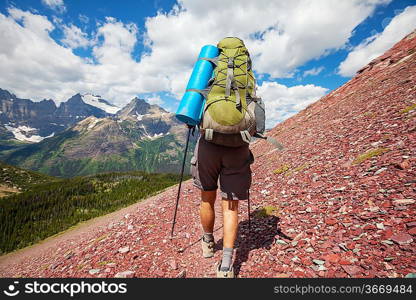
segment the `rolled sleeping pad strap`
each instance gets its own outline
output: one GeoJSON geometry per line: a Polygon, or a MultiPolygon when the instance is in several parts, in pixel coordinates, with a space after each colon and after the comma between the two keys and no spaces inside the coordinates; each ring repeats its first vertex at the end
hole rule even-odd
{"type": "Polygon", "coordinates": [[[176,112],[176,118],[182,122],[194,126],[200,123],[204,101],[205,100],[202,94],[197,90],[204,90],[207,86],[209,79],[211,79],[215,66],[211,59],[216,58],[219,54],[219,49],[212,45],[205,45],[201,50],[199,56],[187,85],[186,90],[187,90],[184,94],[176,112]]]}

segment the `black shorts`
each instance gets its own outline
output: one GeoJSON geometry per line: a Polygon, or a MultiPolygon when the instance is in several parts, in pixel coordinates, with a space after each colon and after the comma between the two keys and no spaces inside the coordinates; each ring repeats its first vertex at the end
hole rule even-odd
{"type": "Polygon", "coordinates": [[[223,199],[234,200],[244,200],[248,199],[248,194],[251,184],[251,171],[250,166],[254,161],[254,157],[248,146],[234,147],[227,147],[207,142],[202,134],[198,140],[195,149],[194,155],[191,160],[191,174],[193,178],[193,185],[202,190],[207,191],[212,191],[218,189],[218,178],[220,184],[221,194],[223,199]]]}

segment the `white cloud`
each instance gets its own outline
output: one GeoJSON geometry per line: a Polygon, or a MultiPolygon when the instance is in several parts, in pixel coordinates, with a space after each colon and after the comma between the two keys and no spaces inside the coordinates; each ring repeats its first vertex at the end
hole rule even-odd
{"type": "Polygon", "coordinates": [[[70,26],[64,25],[63,26],[64,38],[61,40],[63,44],[73,49],[80,48],[85,48],[89,46],[90,42],[86,33],[84,32],[78,27],[72,24],[70,26]]]}
{"type": "MultiPolygon", "coordinates": [[[[202,45],[207,44],[215,44],[225,36],[239,36],[244,40],[253,58],[254,69],[259,73],[266,73],[275,78],[291,76],[297,67],[309,60],[325,55],[328,51],[342,47],[348,40],[352,33],[353,29],[372,13],[377,5],[388,3],[391,0],[347,1],[337,1],[329,0],[317,1],[299,0],[295,1],[239,0],[231,0],[224,6],[222,0],[205,1],[201,0],[182,0],[169,14],[160,13],[156,16],[147,19],[145,37],[151,53],[142,58],[141,65],[145,67],[147,76],[152,76],[161,72],[165,74],[169,82],[170,91],[179,98],[185,87],[188,75],[202,45]],[[169,61],[169,65],[160,65],[164,61],[169,61]],[[348,17],[344,16],[348,11],[348,17]]],[[[164,82],[158,88],[163,88],[164,82]]]]}
{"type": "Polygon", "coordinates": [[[0,76],[0,86],[14,92],[20,97],[34,98],[38,99],[47,98],[68,98],[76,90],[80,88],[85,78],[85,71],[82,59],[76,56],[68,49],[59,45],[50,37],[50,33],[55,27],[46,17],[22,11],[18,9],[13,8],[8,10],[10,15],[9,18],[0,13],[0,41],[0,64],[2,67],[2,76],[0,76]]]}
{"type": "Polygon", "coordinates": [[[311,76],[315,76],[321,73],[325,68],[322,65],[321,67],[315,68],[310,69],[303,72],[303,77],[311,76]]]}
{"type": "Polygon", "coordinates": [[[66,6],[65,8],[64,1],[62,0],[42,0],[42,3],[52,9],[60,13],[62,13],[66,11],[66,6]]]}
{"type": "Polygon", "coordinates": [[[124,59],[131,60],[131,54],[137,41],[137,27],[133,23],[125,24],[118,22],[113,18],[107,18],[107,23],[100,27],[99,26],[97,37],[103,37],[103,42],[99,45],[93,48],[94,56],[102,63],[114,64],[118,63],[117,59],[121,56],[124,59]]]}
{"type": "Polygon", "coordinates": [[[348,55],[346,59],[339,65],[339,74],[346,77],[354,76],[357,71],[371,61],[382,54],[409,33],[416,28],[416,6],[409,6],[401,13],[393,18],[389,24],[385,28],[383,32],[372,36],[353,49],[348,55]]]}
{"type": "Polygon", "coordinates": [[[278,123],[290,117],[306,107],[308,105],[316,101],[326,94],[328,89],[318,86],[312,84],[289,87],[273,82],[264,82],[258,88],[257,94],[262,98],[265,104],[266,112],[266,128],[272,128],[278,123]]]}
{"type": "Polygon", "coordinates": [[[98,64],[88,65],[88,75],[91,85],[91,90],[97,91],[102,95],[113,101],[120,107],[136,95],[142,93],[151,93],[164,90],[169,90],[169,83],[163,71],[163,65],[169,65],[164,62],[158,62],[157,66],[147,65],[138,62],[132,57],[132,53],[137,42],[138,29],[134,23],[124,24],[112,18],[107,18],[107,22],[98,28],[97,39],[102,41],[93,47],[93,54],[98,64]],[[149,74],[152,68],[156,68],[160,71],[157,73],[149,74]]]}
{"type": "MultiPolygon", "coordinates": [[[[0,53],[0,64],[2,68],[2,74],[8,74],[0,77],[0,87],[10,90],[18,96],[38,100],[45,98],[52,98],[58,102],[64,101],[77,92],[88,93],[92,91],[120,106],[125,104],[138,94],[157,91],[160,87],[160,83],[165,81],[164,89],[168,91],[169,85],[163,74],[157,74],[152,77],[146,76],[142,66],[132,58],[131,53],[137,41],[137,27],[133,24],[124,24],[113,19],[109,19],[98,28],[97,36],[89,42],[89,47],[94,42],[93,53],[95,62],[76,56],[70,48],[63,47],[50,37],[50,33],[56,28],[46,17],[17,9],[13,8],[8,10],[9,17],[0,13],[0,53]]],[[[67,26],[68,31],[64,39],[65,44],[71,47],[86,46],[88,37],[74,26],[67,26]]]]}
{"type": "MultiPolygon", "coordinates": [[[[51,98],[61,101],[78,92],[85,93],[92,91],[121,106],[138,94],[165,92],[170,93],[179,99],[183,93],[194,63],[202,44],[216,44],[222,37],[233,35],[243,38],[252,55],[254,67],[260,77],[268,73],[272,77],[289,76],[306,61],[314,59],[342,46],[347,42],[354,28],[374,11],[377,5],[388,3],[390,0],[339,1],[331,0],[314,1],[304,0],[291,1],[243,0],[229,0],[225,6],[222,0],[182,0],[170,13],[159,12],[156,16],[147,18],[143,30],[146,52],[139,58],[132,56],[138,40],[138,28],[132,23],[125,24],[111,17],[97,25],[96,33],[88,40],[88,36],[76,27],[68,25],[64,40],[69,49],[60,45],[49,36],[55,27],[46,17],[15,9],[9,9],[10,17],[0,13],[0,63],[4,76],[0,76],[0,87],[9,89],[20,97],[28,97],[37,99],[51,98]],[[75,55],[71,48],[92,47],[92,58],[82,58],[75,55]]],[[[63,1],[54,1],[59,4],[63,5],[63,1]]]]}
{"type": "Polygon", "coordinates": [[[155,105],[153,104],[158,105],[160,106],[163,105],[163,102],[160,96],[159,95],[156,95],[146,98],[146,101],[150,104],[155,105]]]}

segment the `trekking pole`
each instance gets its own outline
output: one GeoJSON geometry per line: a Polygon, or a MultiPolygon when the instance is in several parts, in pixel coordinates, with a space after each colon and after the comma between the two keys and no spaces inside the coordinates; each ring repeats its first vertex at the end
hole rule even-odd
{"type": "Polygon", "coordinates": [[[195,127],[188,124],[187,123],[188,129],[184,155],[182,165],[181,172],[180,181],[177,194],[176,203],[174,214],[173,222],[172,224],[171,233],[170,237],[172,238],[173,237],[174,227],[176,222],[176,218],[179,200],[180,195],[181,185],[183,180],[183,176],[186,158],[191,130],[191,129],[195,127]]]}
{"type": "Polygon", "coordinates": [[[249,232],[251,232],[251,225],[250,210],[250,193],[248,189],[248,220],[249,228],[249,232]]]}

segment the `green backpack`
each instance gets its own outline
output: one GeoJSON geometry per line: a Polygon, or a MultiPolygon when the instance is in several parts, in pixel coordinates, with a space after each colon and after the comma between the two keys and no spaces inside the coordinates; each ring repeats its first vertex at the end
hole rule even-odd
{"type": "Polygon", "coordinates": [[[220,41],[217,46],[220,50],[220,54],[216,59],[212,60],[216,65],[213,77],[208,84],[208,91],[201,121],[200,128],[203,133],[206,140],[213,143],[230,147],[238,147],[250,143],[251,137],[263,133],[265,129],[265,112],[264,105],[261,99],[255,96],[256,82],[252,71],[249,53],[242,40],[235,37],[227,37],[220,41]]]}

